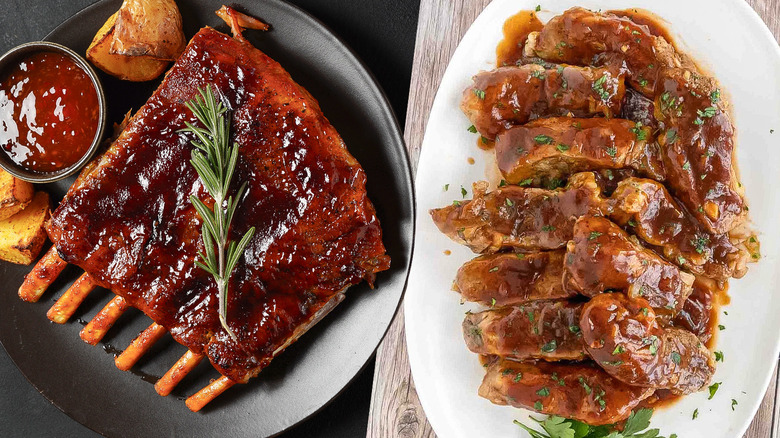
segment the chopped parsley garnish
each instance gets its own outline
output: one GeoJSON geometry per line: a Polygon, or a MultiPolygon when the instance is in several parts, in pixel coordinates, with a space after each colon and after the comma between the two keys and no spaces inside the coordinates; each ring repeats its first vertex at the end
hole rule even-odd
{"type": "Polygon", "coordinates": [[[681,356],[678,352],[674,351],[672,351],[670,355],[671,359],[675,364],[679,365],[681,361],[681,356]]]}
{"type": "Polygon", "coordinates": [[[714,353],[716,362],[723,362],[724,360],[724,356],[722,352],[720,351],[715,351],[714,353]]]}
{"type": "Polygon", "coordinates": [[[491,298],[491,307],[494,307],[496,303],[496,299],[495,298],[491,298]]]}
{"type": "Polygon", "coordinates": [[[535,9],[536,12],[539,12],[541,10],[541,6],[539,5],[537,5],[535,9]]]}
{"type": "Polygon", "coordinates": [[[543,409],[543,405],[542,405],[541,401],[536,401],[534,404],[534,409],[541,411],[543,409]]]}
{"type": "Polygon", "coordinates": [[[722,382],[716,382],[708,387],[709,395],[707,400],[711,400],[714,396],[718,390],[722,382]]]}
{"type": "Polygon", "coordinates": [[[592,391],[591,387],[589,386],[583,377],[579,377],[578,380],[584,389],[586,393],[586,394],[590,395],[592,391]]]}
{"type": "Polygon", "coordinates": [[[542,231],[549,232],[553,231],[556,229],[555,226],[549,225],[546,225],[542,226],[542,231]]]}
{"type": "Polygon", "coordinates": [[[710,118],[717,114],[717,108],[713,106],[711,106],[706,108],[702,111],[703,110],[697,110],[697,115],[700,117],[706,118],[710,118]]]}
{"type": "Polygon", "coordinates": [[[473,133],[477,133],[477,129],[476,129],[475,125],[471,125],[471,126],[467,128],[467,131],[473,133]]]}
{"type": "Polygon", "coordinates": [[[647,139],[647,133],[643,128],[643,124],[640,122],[636,122],[635,126],[629,130],[634,133],[638,141],[643,141],[647,139]]]}
{"type": "Polygon", "coordinates": [[[538,144],[552,144],[554,143],[554,139],[552,137],[545,135],[538,135],[534,137],[534,141],[538,144]]]}
{"type": "Polygon", "coordinates": [[[718,329],[721,331],[725,330],[726,327],[723,325],[718,325],[718,329]]]}
{"type": "Polygon", "coordinates": [[[595,231],[591,231],[589,235],[588,240],[593,240],[601,236],[603,233],[595,231]]]}
{"type": "Polygon", "coordinates": [[[738,402],[734,399],[732,399],[731,402],[731,408],[733,412],[738,404],[738,402]]]}
{"type": "Polygon", "coordinates": [[[637,227],[637,223],[632,219],[627,222],[629,226],[635,227],[636,225],[637,227]]]}
{"type": "Polygon", "coordinates": [[[507,181],[503,179],[501,179],[498,185],[498,187],[504,187],[508,185],[507,181]]]}
{"type": "Polygon", "coordinates": [[[686,263],[686,259],[682,256],[678,256],[677,259],[678,264],[683,265],[686,263]]]}
{"type": "Polygon", "coordinates": [[[570,147],[568,145],[562,144],[559,143],[556,148],[557,148],[558,151],[563,152],[568,151],[570,147]]]}
{"type": "Polygon", "coordinates": [[[698,408],[694,410],[692,415],[692,419],[695,420],[698,416],[699,412],[698,408]]]}
{"type": "Polygon", "coordinates": [[[543,71],[539,70],[534,70],[531,74],[531,76],[541,80],[543,80],[545,79],[545,75],[543,71]]]}
{"type": "Polygon", "coordinates": [[[593,83],[592,88],[599,96],[603,101],[607,101],[610,97],[610,93],[606,90],[606,86],[607,74],[605,73],[598,79],[593,83]]]}
{"type": "Polygon", "coordinates": [[[521,253],[516,253],[516,256],[519,260],[523,260],[525,258],[525,254],[521,253]]]}
{"type": "Polygon", "coordinates": [[[701,118],[697,117],[694,121],[693,123],[698,126],[699,126],[703,125],[704,121],[701,118]]]}
{"type": "Polygon", "coordinates": [[[581,331],[580,327],[576,325],[570,325],[569,328],[570,332],[576,334],[580,333],[581,331]]]}
{"type": "Polygon", "coordinates": [[[693,240],[691,240],[691,243],[694,247],[697,253],[702,254],[706,248],[709,243],[709,236],[704,235],[702,236],[698,236],[693,240]]]}
{"type": "Polygon", "coordinates": [[[689,170],[690,168],[690,162],[687,161],[683,164],[682,169],[685,170],[689,170]]]}
{"type": "Polygon", "coordinates": [[[499,267],[495,266],[497,267],[490,268],[488,272],[493,273],[491,272],[495,272],[499,270],[499,267]]]}
{"type": "Polygon", "coordinates": [[[511,207],[515,204],[514,203],[511,199],[507,198],[505,200],[505,204],[510,207],[511,207]]]}
{"type": "Polygon", "coordinates": [[[525,179],[519,182],[518,185],[521,186],[526,186],[531,184],[533,180],[529,178],[530,179],[525,179]]]}
{"type": "Polygon", "coordinates": [[[710,94],[710,98],[713,105],[720,101],[721,95],[720,91],[721,90],[717,89],[710,94]]]}
{"type": "Polygon", "coordinates": [[[649,310],[648,308],[644,307],[640,309],[642,310],[641,311],[644,316],[648,316],[649,310]]]}
{"type": "Polygon", "coordinates": [[[648,81],[645,79],[640,77],[639,81],[638,81],[640,86],[642,87],[646,87],[648,85],[648,81]]]}
{"type": "Polygon", "coordinates": [[[443,191],[448,191],[449,187],[450,184],[445,184],[443,188],[445,190],[443,191]]]}
{"type": "Polygon", "coordinates": [[[461,187],[461,193],[463,198],[465,198],[466,197],[468,193],[466,189],[462,186],[461,187]]]}
{"type": "Polygon", "coordinates": [[[515,376],[514,375],[513,382],[517,383],[518,382],[522,379],[523,375],[522,372],[518,372],[515,376]]]}
{"type": "Polygon", "coordinates": [[[478,89],[474,88],[476,89],[473,89],[474,94],[480,99],[483,100],[485,99],[485,91],[478,89]]]}
{"type": "Polygon", "coordinates": [[[667,91],[662,94],[660,98],[661,102],[661,107],[662,111],[672,110],[673,111],[680,112],[682,98],[676,98],[672,96],[670,92],[667,91]]]}
{"type": "Polygon", "coordinates": [[[454,205],[452,206],[460,206],[461,204],[461,202],[456,200],[454,200],[452,204],[454,205]]]}
{"type": "Polygon", "coordinates": [[[536,390],[536,394],[542,397],[546,397],[549,396],[550,393],[548,388],[547,387],[543,387],[537,391],[536,390]]]}
{"type": "Polygon", "coordinates": [[[606,152],[609,156],[613,158],[616,156],[617,152],[617,148],[615,146],[611,146],[607,148],[606,147],[606,152]]]}
{"type": "Polygon", "coordinates": [[[678,138],[677,132],[675,129],[671,129],[667,131],[666,135],[666,139],[668,144],[673,144],[678,138]]]}
{"type": "Polygon", "coordinates": [[[553,339],[541,347],[541,351],[545,353],[550,353],[554,352],[557,348],[557,344],[556,340],[553,339]]]}
{"type": "Polygon", "coordinates": [[[621,345],[617,345],[614,350],[613,349],[612,355],[616,355],[621,354],[625,351],[623,346],[621,345]]]}
{"type": "Polygon", "coordinates": [[[488,144],[489,140],[489,139],[483,136],[480,137],[482,143],[484,144],[488,144]]]}
{"type": "Polygon", "coordinates": [[[608,366],[619,366],[623,364],[623,362],[622,360],[619,360],[615,361],[602,361],[602,364],[608,366]]]}

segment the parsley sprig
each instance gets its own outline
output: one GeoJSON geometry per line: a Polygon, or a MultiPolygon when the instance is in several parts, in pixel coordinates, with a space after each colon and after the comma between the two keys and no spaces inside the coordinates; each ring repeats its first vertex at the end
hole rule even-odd
{"type": "Polygon", "coordinates": [[[207,85],[205,89],[198,88],[198,94],[185,105],[204,127],[198,127],[189,122],[185,122],[186,127],[180,131],[194,134],[196,139],[190,141],[193,146],[190,162],[195,169],[205,189],[214,201],[213,210],[206,206],[204,202],[194,196],[190,196],[191,202],[203,220],[202,233],[204,252],[199,252],[200,261],[194,263],[214,277],[218,290],[219,319],[226,332],[236,341],[236,336],[228,326],[226,316],[229,278],[244,250],[255,231],[254,227],[250,228],[238,243],[229,239],[229,230],[236,208],[246,189],[246,181],[242,184],[234,196],[227,196],[238,158],[238,144],[229,142],[229,131],[230,123],[226,107],[219,101],[211,90],[211,86],[207,85]]]}
{"type": "MultiPolygon", "coordinates": [[[[664,438],[659,435],[659,429],[647,429],[654,410],[647,408],[643,408],[630,414],[622,431],[618,431],[608,426],[591,426],[579,421],[552,415],[543,420],[530,417],[533,421],[539,424],[544,432],[532,429],[516,420],[513,422],[529,433],[532,438],[664,438]]],[[[673,433],[672,437],[677,437],[673,433]]]]}

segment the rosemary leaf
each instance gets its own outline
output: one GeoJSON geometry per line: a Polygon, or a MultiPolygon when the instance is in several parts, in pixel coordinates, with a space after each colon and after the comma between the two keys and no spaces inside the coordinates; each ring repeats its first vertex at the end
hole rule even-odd
{"type": "Polygon", "coordinates": [[[218,297],[219,318],[223,327],[233,340],[238,340],[227,324],[227,302],[230,276],[255,232],[255,227],[248,229],[238,243],[229,239],[229,230],[238,204],[246,191],[246,182],[243,183],[234,196],[227,196],[238,159],[238,145],[229,141],[230,120],[225,106],[220,102],[207,84],[205,89],[199,89],[195,98],[185,104],[204,128],[185,121],[186,128],[179,131],[192,134],[195,138],[190,141],[193,147],[190,163],[197,173],[205,189],[214,201],[212,209],[194,195],[190,197],[191,203],[203,220],[202,235],[204,250],[198,254],[200,260],[195,260],[195,265],[212,275],[217,285],[218,297]]]}

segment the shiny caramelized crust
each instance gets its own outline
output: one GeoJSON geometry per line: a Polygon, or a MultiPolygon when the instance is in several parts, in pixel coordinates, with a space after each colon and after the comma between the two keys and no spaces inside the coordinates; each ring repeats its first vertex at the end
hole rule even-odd
{"type": "Polygon", "coordinates": [[[466,245],[477,253],[492,253],[504,248],[514,248],[530,250],[563,248],[572,235],[573,224],[580,215],[601,213],[605,206],[593,174],[587,173],[574,174],[565,188],[553,190],[508,186],[486,193],[486,183],[474,184],[474,199],[430,211],[433,221],[441,231],[456,242],[466,245]]]}
{"type": "Polygon", "coordinates": [[[464,338],[467,346],[471,351],[479,354],[504,356],[520,360],[533,359],[542,359],[550,361],[567,360],[583,360],[586,355],[578,325],[581,305],[562,301],[540,301],[518,306],[506,307],[467,314],[462,326],[464,338]]]}
{"type": "Polygon", "coordinates": [[[666,328],[661,327],[654,312],[647,301],[641,298],[633,299],[618,293],[609,293],[596,296],[583,306],[580,323],[584,342],[589,355],[612,376],[628,384],[659,389],[668,389],[677,394],[686,394],[698,391],[708,385],[715,371],[713,355],[694,334],[686,330],[672,327],[666,328]]]}
{"type": "Polygon", "coordinates": [[[609,290],[623,291],[630,297],[641,297],[647,300],[654,309],[664,313],[676,313],[680,311],[691,292],[694,276],[681,271],[676,265],[670,263],[650,250],[644,248],[617,225],[602,217],[583,216],[575,222],[573,239],[568,243],[565,263],[564,284],[570,289],[591,297],[609,290]]]}
{"type": "Polygon", "coordinates": [[[527,55],[540,57],[548,61],[579,65],[588,65],[596,63],[624,67],[628,76],[628,80],[632,87],[648,97],[653,97],[660,70],[669,67],[691,66],[690,61],[676,53],[673,46],[662,37],[653,35],[648,27],[636,23],[630,19],[609,13],[598,13],[576,6],[551,19],[540,32],[530,34],[525,50],[527,55]]]}
{"type": "Polygon", "coordinates": [[[596,118],[586,119],[573,119],[569,117],[557,117],[536,120],[525,125],[514,127],[501,134],[496,141],[495,150],[498,167],[507,182],[515,184],[525,181],[531,181],[535,184],[548,184],[552,181],[565,179],[574,173],[589,170],[632,168],[653,179],[663,181],[664,173],[659,149],[649,128],[629,120],[596,118]]]}
{"type": "Polygon", "coordinates": [[[563,270],[563,250],[526,253],[505,253],[480,256],[464,264],[458,271],[452,288],[461,294],[464,300],[478,302],[487,306],[497,306],[516,305],[539,300],[552,300],[571,297],[577,294],[565,290],[561,281],[563,270]]]}
{"type": "Polygon", "coordinates": [[[381,239],[381,228],[365,189],[365,174],[309,93],[297,84],[281,66],[241,38],[232,38],[206,27],[197,33],[156,91],[100,160],[83,172],[53,215],[46,229],[65,260],[83,268],[99,285],[107,287],[170,331],[174,338],[195,353],[205,353],[218,371],[240,383],[253,376],[337,302],[346,288],[363,280],[372,283],[376,273],[390,266],[381,239]],[[232,341],[218,321],[216,288],[212,277],[194,264],[201,248],[200,221],[188,198],[191,194],[205,200],[207,196],[190,162],[191,139],[178,131],[195,119],[183,104],[209,83],[232,112],[232,138],[241,148],[234,181],[248,183],[246,196],[239,203],[230,236],[234,240],[254,225],[257,231],[232,275],[227,306],[227,321],[239,342],[232,341]]]}
{"type": "Polygon", "coordinates": [[[730,236],[726,234],[712,234],[705,228],[681,205],[674,199],[662,184],[651,180],[639,178],[627,178],[619,183],[611,198],[612,206],[609,216],[614,221],[621,225],[630,227],[645,242],[659,248],[667,259],[688,271],[718,280],[725,280],[731,277],[739,278],[747,272],[746,263],[751,258],[746,249],[731,242],[730,236]]]}
{"type": "Polygon", "coordinates": [[[533,63],[516,67],[501,67],[493,71],[481,72],[475,76],[473,85],[464,91],[461,106],[462,110],[482,135],[491,140],[502,131],[514,125],[520,125],[539,117],[572,115],[578,117],[583,117],[599,115],[611,117],[619,113],[625,90],[623,74],[603,68],[560,66],[548,68],[533,63]]]}
{"type": "Polygon", "coordinates": [[[630,386],[610,376],[601,369],[591,364],[522,363],[503,359],[497,359],[488,365],[487,372],[479,389],[479,395],[498,405],[508,405],[577,420],[592,425],[603,425],[616,423],[627,418],[631,412],[640,402],[653,394],[654,389],[630,386]]]}

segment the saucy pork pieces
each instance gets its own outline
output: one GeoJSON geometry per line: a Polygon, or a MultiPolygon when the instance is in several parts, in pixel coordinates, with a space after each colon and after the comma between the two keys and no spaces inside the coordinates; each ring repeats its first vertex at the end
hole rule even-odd
{"type": "Polygon", "coordinates": [[[460,268],[452,288],[465,300],[479,303],[484,309],[467,313],[462,326],[465,345],[485,362],[486,374],[478,393],[492,402],[580,420],[596,426],[624,421],[633,409],[659,389],[681,396],[706,388],[715,372],[713,355],[707,347],[717,318],[717,295],[727,287],[727,280],[745,275],[748,262],[759,259],[758,244],[746,226],[747,212],[733,159],[734,129],[716,80],[703,74],[685,54],[681,54],[651,18],[620,12],[598,13],[575,7],[541,25],[534,16],[527,28],[506,31],[500,48],[512,47],[512,60],[500,59],[498,69],[478,73],[463,94],[461,108],[487,147],[494,146],[497,167],[504,180],[494,189],[486,182],[474,184],[474,198],[430,211],[434,222],[444,234],[480,255],[460,268]]]}

